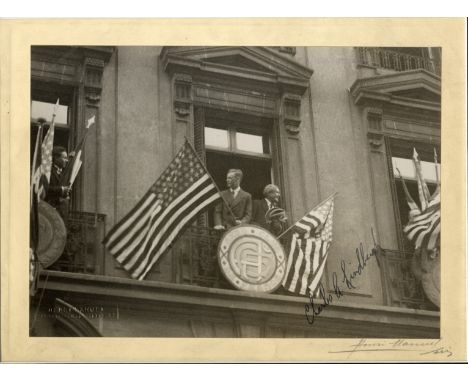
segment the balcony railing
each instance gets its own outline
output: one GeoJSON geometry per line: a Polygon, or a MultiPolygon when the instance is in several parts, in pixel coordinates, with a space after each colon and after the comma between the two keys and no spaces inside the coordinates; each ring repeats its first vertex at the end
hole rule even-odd
{"type": "Polygon", "coordinates": [[[172,279],[178,283],[208,287],[225,288],[232,289],[222,276],[218,265],[217,254],[217,247],[222,233],[211,228],[196,226],[190,226],[175,243],[173,249],[174,260],[172,269],[173,275],[172,279]]]}
{"type": "Polygon", "coordinates": [[[101,214],[75,211],[70,211],[66,225],[67,231],[67,242],[63,253],[59,260],[53,264],[52,269],[57,270],[71,272],[91,274],[103,274],[105,262],[104,251],[102,243],[105,231],[105,215],[101,214]]]}
{"type": "Polygon", "coordinates": [[[405,71],[419,69],[424,69],[437,75],[440,76],[441,72],[440,62],[436,60],[394,51],[392,50],[377,48],[357,47],[359,64],[375,67],[388,69],[398,71],[405,71]]]}
{"type": "Polygon", "coordinates": [[[394,306],[418,309],[434,310],[435,306],[426,298],[420,281],[415,278],[411,269],[411,265],[413,253],[395,250],[383,249],[379,253],[378,257],[386,302],[387,305],[394,306]]]}
{"type": "MultiPolygon", "coordinates": [[[[233,289],[222,274],[218,265],[217,252],[218,243],[223,233],[210,228],[195,225],[188,228],[174,244],[172,251],[172,280],[176,283],[226,289],[233,289]]],[[[63,254],[59,260],[53,265],[53,269],[70,272],[92,274],[104,274],[105,258],[102,242],[105,232],[105,215],[100,214],[74,211],[70,213],[67,225],[67,243],[63,254]]],[[[413,275],[411,269],[412,253],[394,250],[382,249],[378,255],[386,305],[419,309],[436,309],[425,296],[421,284],[413,275]]],[[[290,294],[281,289],[275,293],[284,294],[290,294]]]]}

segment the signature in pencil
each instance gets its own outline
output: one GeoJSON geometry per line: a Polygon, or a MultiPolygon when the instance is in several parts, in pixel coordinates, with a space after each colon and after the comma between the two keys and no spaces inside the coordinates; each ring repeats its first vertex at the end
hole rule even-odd
{"type": "Polygon", "coordinates": [[[370,340],[362,338],[356,343],[351,344],[349,347],[341,350],[333,351],[329,351],[329,353],[337,353],[348,354],[349,359],[353,354],[369,352],[377,353],[378,352],[410,352],[417,353],[420,355],[442,355],[449,359],[453,354],[449,347],[441,345],[441,339],[429,340],[421,340],[423,341],[413,340],[396,339],[388,340],[370,340]]]}

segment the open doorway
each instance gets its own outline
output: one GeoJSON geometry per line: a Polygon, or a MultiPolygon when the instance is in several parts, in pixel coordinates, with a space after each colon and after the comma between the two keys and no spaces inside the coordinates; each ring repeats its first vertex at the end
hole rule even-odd
{"type": "MultiPolygon", "coordinates": [[[[243,173],[241,188],[251,194],[253,200],[263,198],[263,190],[266,185],[274,182],[272,167],[271,141],[272,121],[267,119],[230,113],[211,112],[207,111],[205,120],[203,133],[206,164],[207,168],[220,190],[226,189],[226,176],[229,169],[240,169],[243,173]]],[[[208,221],[211,227],[213,223],[213,211],[210,211],[208,221]]]]}
{"type": "Polygon", "coordinates": [[[272,183],[271,174],[271,165],[269,161],[247,158],[225,153],[220,153],[211,151],[207,151],[206,155],[207,167],[220,190],[226,189],[226,177],[228,169],[241,169],[244,175],[242,181],[241,188],[251,194],[253,199],[259,199],[263,198],[263,188],[268,184],[272,183]]]}

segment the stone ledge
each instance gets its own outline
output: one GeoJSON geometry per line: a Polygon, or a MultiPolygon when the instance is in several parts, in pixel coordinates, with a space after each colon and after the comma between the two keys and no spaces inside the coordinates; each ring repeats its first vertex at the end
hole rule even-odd
{"type": "MultiPolygon", "coordinates": [[[[47,278],[46,291],[50,292],[92,296],[102,299],[116,299],[131,304],[135,304],[135,308],[152,310],[152,305],[160,307],[163,303],[172,306],[188,305],[195,309],[210,309],[248,312],[273,315],[288,316],[294,320],[305,320],[305,305],[309,303],[309,298],[303,297],[287,296],[219,289],[151,281],[140,281],[115,277],[91,275],[52,271],[45,271],[40,275],[39,288],[43,287],[47,278]]],[[[319,318],[390,326],[394,325],[418,328],[426,328],[430,330],[438,330],[440,326],[440,316],[439,312],[428,311],[395,307],[347,303],[341,300],[326,307],[319,318]]]]}

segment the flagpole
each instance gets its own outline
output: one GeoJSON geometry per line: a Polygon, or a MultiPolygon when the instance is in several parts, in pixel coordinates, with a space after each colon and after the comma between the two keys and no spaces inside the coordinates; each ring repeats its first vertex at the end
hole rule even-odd
{"type": "Polygon", "coordinates": [[[221,191],[203,162],[197,153],[195,149],[188,138],[185,136],[186,141],[201,164],[205,171],[209,176],[216,188],[229,212],[232,216],[234,218],[234,222],[238,218],[236,217],[228,204],[221,194],[221,191]]]}
{"type": "Polygon", "coordinates": [[[296,223],[302,219],[304,217],[312,210],[317,208],[338,194],[338,192],[335,192],[327,198],[318,204],[314,207],[308,210],[309,212],[308,212],[299,219],[285,231],[280,235],[276,238],[279,239],[283,236],[294,227],[296,223]]]}
{"type": "MultiPolygon", "coordinates": [[[[68,187],[72,186],[76,178],[81,167],[81,164],[75,168],[76,159],[76,155],[82,155],[79,153],[75,153],[75,159],[71,162],[70,163],[71,166],[70,171],[71,171],[69,179],[68,187]]],[[[94,124],[95,122],[95,115],[92,116],[94,117],[89,118],[86,125],[85,130],[84,136],[82,138],[81,142],[79,142],[77,148],[81,145],[80,151],[81,150],[82,151],[88,134],[90,126],[94,124]]],[[[78,160],[81,161],[81,157],[79,157],[78,160]]]]}
{"type": "Polygon", "coordinates": [[[440,184],[438,168],[438,163],[437,158],[438,160],[436,148],[434,146],[434,155],[435,169],[436,177],[436,181],[438,185],[440,184]]]}
{"type": "Polygon", "coordinates": [[[397,167],[396,170],[398,173],[399,177],[402,182],[402,185],[404,190],[408,205],[409,205],[411,209],[415,208],[415,207],[419,209],[419,208],[410,194],[405,181],[401,174],[400,170],[397,167]]]}
{"type": "Polygon", "coordinates": [[[57,111],[59,104],[59,99],[58,97],[56,104],[54,106],[51,122],[51,127],[54,127],[55,123],[55,119],[57,112],[57,111]]]}

